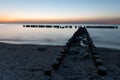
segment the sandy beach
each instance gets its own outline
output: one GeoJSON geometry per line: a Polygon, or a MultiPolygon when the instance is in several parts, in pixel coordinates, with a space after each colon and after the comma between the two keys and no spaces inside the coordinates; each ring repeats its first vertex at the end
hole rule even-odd
{"type": "Polygon", "coordinates": [[[56,57],[59,53],[62,48],[63,47],[55,46],[49,46],[33,45],[24,45],[8,44],[0,43],[0,66],[1,64],[0,69],[0,80],[17,80],[15,79],[20,80],[40,80],[40,79],[42,76],[44,69],[52,64],[52,61],[53,63],[56,57]]]}
{"type": "MultiPolygon", "coordinates": [[[[63,46],[58,46],[40,45],[21,44],[12,44],[0,43],[0,80],[46,80],[48,79],[43,79],[44,77],[44,70],[48,67],[52,65],[56,59],[56,58],[60,53],[61,50],[63,50],[63,46]]],[[[86,47],[82,46],[78,46],[78,47],[71,48],[71,50],[68,55],[67,55],[63,61],[63,62],[58,70],[53,70],[52,79],[49,80],[107,80],[119,80],[120,78],[120,50],[114,49],[101,48],[97,48],[97,49],[100,53],[101,58],[103,61],[107,69],[108,73],[108,75],[103,77],[99,76],[96,72],[94,64],[89,56],[88,52],[86,47]]]]}

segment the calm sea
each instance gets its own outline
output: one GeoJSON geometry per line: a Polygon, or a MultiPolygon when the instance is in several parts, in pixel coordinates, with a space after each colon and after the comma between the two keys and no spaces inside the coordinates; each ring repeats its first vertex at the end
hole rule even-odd
{"type": "MultiPolygon", "coordinates": [[[[35,44],[52,45],[65,45],[65,44],[67,41],[77,29],[75,28],[69,29],[71,28],[64,29],[48,28],[23,28],[23,24],[0,24],[0,42],[10,43],[19,44],[35,44]]],[[[104,47],[111,48],[120,49],[120,28],[116,29],[88,29],[89,32],[94,42],[97,47],[104,47]]],[[[108,25],[106,24],[58,24],[61,25],[73,25],[71,26],[80,25],[78,26],[87,25],[108,25]]],[[[119,27],[120,27],[120,25],[114,25],[119,27]]],[[[52,24],[50,25],[54,25],[56,24],[52,24]]]]}

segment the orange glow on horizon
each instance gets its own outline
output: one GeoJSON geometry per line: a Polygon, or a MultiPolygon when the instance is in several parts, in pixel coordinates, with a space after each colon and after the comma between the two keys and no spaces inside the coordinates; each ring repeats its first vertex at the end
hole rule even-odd
{"type": "Polygon", "coordinates": [[[18,18],[6,16],[0,16],[0,22],[10,22],[14,21],[19,20],[18,18]]]}
{"type": "Polygon", "coordinates": [[[12,23],[10,22],[14,23],[19,22],[17,23],[22,22],[24,23],[25,21],[26,23],[29,22],[27,23],[32,22],[38,22],[39,23],[40,22],[41,23],[54,22],[52,23],[56,22],[54,23],[59,22],[57,23],[62,22],[60,23],[64,22],[62,23],[67,22],[79,22],[83,23],[81,22],[85,23],[89,23],[93,22],[91,23],[98,22],[99,23],[100,22],[114,24],[115,23],[116,24],[120,24],[120,19],[116,20],[111,18],[107,19],[109,18],[103,19],[104,18],[99,19],[101,18],[94,18],[96,17],[90,18],[85,17],[79,18],[66,18],[68,17],[64,18],[23,18],[15,17],[1,16],[0,19],[1,24],[2,22],[6,22],[10,23],[8,22],[12,23]]]}
{"type": "Polygon", "coordinates": [[[1,17],[0,20],[0,22],[68,22],[66,21],[70,22],[74,21],[72,22],[77,21],[86,21],[88,19],[82,19],[68,18],[42,18],[38,19],[32,18],[34,19],[31,18],[27,19],[23,18],[19,18],[7,17],[1,17]]]}

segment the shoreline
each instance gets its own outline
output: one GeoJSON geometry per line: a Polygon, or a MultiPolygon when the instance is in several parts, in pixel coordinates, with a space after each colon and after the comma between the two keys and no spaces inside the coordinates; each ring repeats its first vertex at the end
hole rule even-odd
{"type": "MultiPolygon", "coordinates": [[[[12,43],[0,42],[0,46],[1,44],[12,45],[22,45],[20,46],[24,45],[22,46],[26,45],[33,46],[31,45],[36,46],[50,46],[59,47],[63,47],[65,45],[55,45],[43,44],[34,44],[24,43],[26,44],[22,43],[21,44],[17,43],[12,43]]],[[[116,48],[104,47],[99,47],[95,46],[100,49],[115,50],[120,51],[120,49],[116,48]]]]}
{"type": "Polygon", "coordinates": [[[26,45],[27,47],[27,45],[30,46],[49,46],[60,47],[64,47],[61,45],[54,45],[42,44],[27,44],[29,43],[23,44],[18,44],[10,43],[0,42],[0,46],[1,44],[5,45],[3,44],[7,45],[11,45],[22,46],[26,45]]]}

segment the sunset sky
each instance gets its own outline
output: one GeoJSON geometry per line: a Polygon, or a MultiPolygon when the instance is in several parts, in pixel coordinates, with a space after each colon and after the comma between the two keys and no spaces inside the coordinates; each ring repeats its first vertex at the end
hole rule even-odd
{"type": "Polygon", "coordinates": [[[0,0],[0,23],[7,22],[44,22],[48,23],[46,22],[70,23],[107,23],[116,24],[120,24],[120,0],[0,0]]]}

